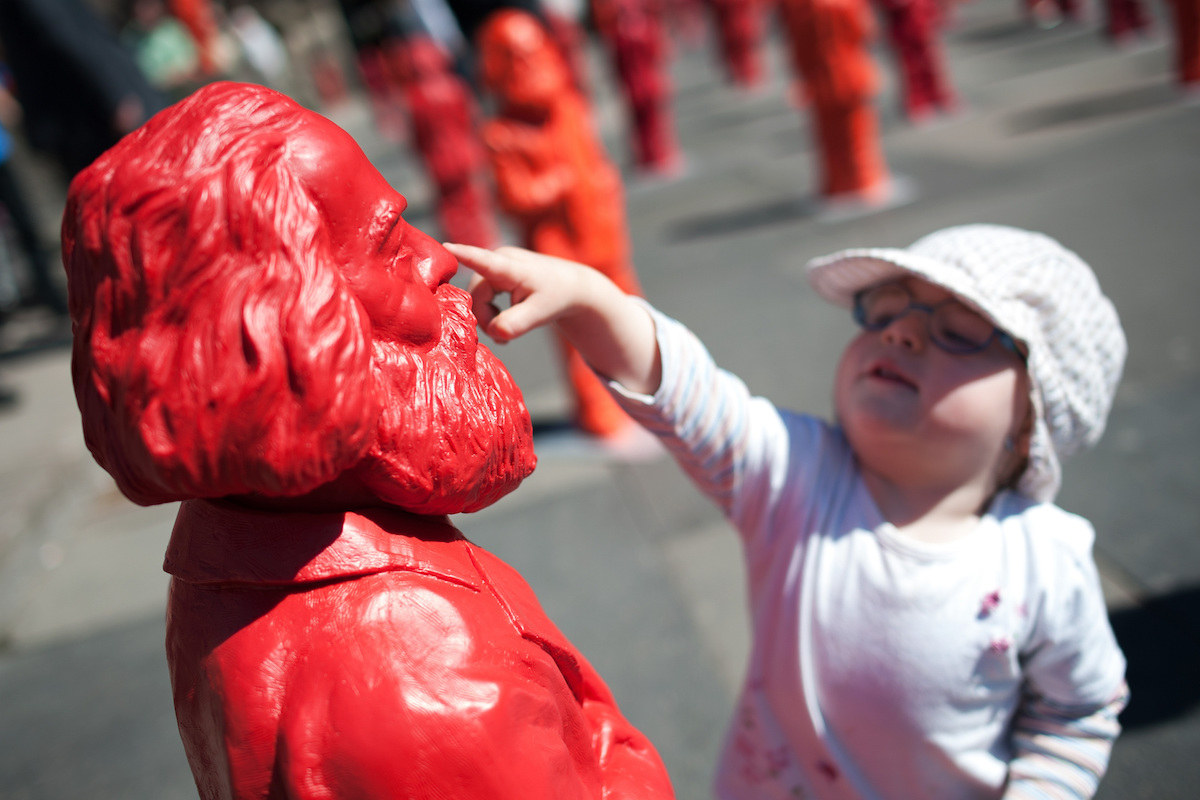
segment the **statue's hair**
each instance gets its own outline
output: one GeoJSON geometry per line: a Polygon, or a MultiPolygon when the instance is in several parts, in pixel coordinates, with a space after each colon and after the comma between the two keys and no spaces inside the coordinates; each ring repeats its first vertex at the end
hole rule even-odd
{"type": "Polygon", "coordinates": [[[381,408],[371,376],[371,331],[366,314],[334,265],[320,212],[288,165],[289,135],[301,128],[308,112],[281,94],[256,86],[217,82],[160,113],[81,172],[71,184],[62,232],[74,337],[72,373],[88,448],[131,500],[143,504],[239,494],[300,495],[328,482],[359,460],[370,445],[381,408]]]}

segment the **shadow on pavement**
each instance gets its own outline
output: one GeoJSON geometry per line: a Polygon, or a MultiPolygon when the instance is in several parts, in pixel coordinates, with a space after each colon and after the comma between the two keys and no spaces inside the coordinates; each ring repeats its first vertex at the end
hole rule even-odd
{"type": "Polygon", "coordinates": [[[1173,84],[1161,83],[1120,90],[1069,102],[1045,106],[1013,114],[1009,119],[1009,131],[1014,134],[1026,134],[1060,126],[1091,121],[1102,118],[1149,110],[1178,102],[1179,92],[1173,84]]]}
{"type": "Polygon", "coordinates": [[[72,346],[72,333],[69,319],[36,310],[28,312],[24,312],[4,321],[3,326],[0,330],[0,363],[13,361],[29,356],[53,350],[68,349],[72,346]]]}
{"type": "Polygon", "coordinates": [[[101,800],[152,798],[156,800],[194,800],[196,793],[175,722],[164,648],[164,620],[158,615],[92,634],[77,640],[0,655],[0,791],[0,796],[33,800],[79,797],[101,800]]]}
{"type": "Polygon", "coordinates": [[[1120,718],[1126,730],[1157,724],[1186,714],[1200,704],[1200,617],[1200,586],[1153,599],[1141,606],[1115,612],[1110,616],[1113,628],[1128,661],[1128,681],[1131,691],[1131,702],[1120,718]]]}
{"type": "Polygon", "coordinates": [[[815,215],[820,209],[810,198],[786,198],[737,210],[694,216],[671,225],[667,231],[667,240],[674,243],[680,243],[696,239],[735,234],[757,228],[788,222],[815,215]]]}
{"type": "Polygon", "coordinates": [[[968,44],[988,44],[998,42],[1007,42],[1011,40],[1030,37],[1035,30],[1031,23],[1024,19],[1010,20],[975,29],[963,31],[954,31],[953,36],[954,40],[968,44]]]}

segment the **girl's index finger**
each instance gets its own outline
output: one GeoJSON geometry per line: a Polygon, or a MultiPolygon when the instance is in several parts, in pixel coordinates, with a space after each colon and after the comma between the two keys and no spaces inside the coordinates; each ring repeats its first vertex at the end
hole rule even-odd
{"type": "Polygon", "coordinates": [[[464,265],[475,271],[489,283],[502,291],[508,291],[515,282],[516,278],[511,269],[512,264],[511,260],[493,250],[459,243],[444,243],[444,247],[464,265]]]}

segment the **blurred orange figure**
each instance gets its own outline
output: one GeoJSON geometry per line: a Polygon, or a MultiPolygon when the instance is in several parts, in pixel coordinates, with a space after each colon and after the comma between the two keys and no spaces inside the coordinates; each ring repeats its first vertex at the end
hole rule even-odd
{"type": "Polygon", "coordinates": [[[172,15],[182,22],[191,34],[196,44],[200,68],[205,75],[214,75],[219,71],[216,54],[219,33],[212,6],[211,0],[169,0],[168,7],[172,15]]]}
{"type": "Polygon", "coordinates": [[[658,0],[593,0],[593,10],[596,26],[611,54],[633,126],[634,159],[639,170],[650,173],[668,174],[674,172],[682,163],[675,131],[671,105],[672,86],[668,72],[668,56],[662,14],[662,3],[658,0]]]}
{"type": "Polygon", "coordinates": [[[802,79],[812,110],[822,168],[821,194],[828,200],[862,201],[871,204],[884,201],[892,184],[882,151],[877,115],[872,101],[878,87],[878,77],[867,46],[874,35],[873,19],[865,0],[782,0],[781,4],[794,67],[802,79]]]}
{"type": "MultiPolygon", "coordinates": [[[[483,140],[493,168],[499,205],[520,224],[524,246],[537,252],[581,262],[601,271],[627,293],[642,294],[632,264],[620,177],[596,137],[586,101],[575,88],[562,56],[538,20],[525,12],[505,8],[489,17],[475,37],[482,83],[498,99],[498,116],[483,125],[483,140]]],[[[576,403],[576,425],[595,436],[611,436],[632,424],[596,376],[571,347],[559,339],[576,403]]]]}
{"type": "Polygon", "coordinates": [[[485,158],[476,125],[477,117],[474,100],[466,83],[453,72],[449,57],[439,44],[427,36],[415,35],[391,44],[411,121],[414,144],[437,191],[437,214],[445,239],[484,247],[495,247],[499,241],[485,174],[485,158]]]}

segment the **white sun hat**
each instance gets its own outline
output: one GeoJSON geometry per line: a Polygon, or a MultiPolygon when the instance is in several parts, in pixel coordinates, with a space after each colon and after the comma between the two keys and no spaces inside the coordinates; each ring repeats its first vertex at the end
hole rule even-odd
{"type": "Polygon", "coordinates": [[[846,250],[808,262],[807,273],[811,285],[824,299],[850,309],[857,291],[910,274],[949,290],[1027,348],[1032,399],[1037,413],[1027,468],[1018,481],[1017,490],[1039,501],[1052,501],[1061,483],[1060,460],[1095,444],[1102,435],[1128,350],[1116,310],[1101,290],[1093,271],[1080,257],[1046,235],[1004,226],[976,224],[947,228],[925,236],[907,248],[866,248],[846,250]]]}

